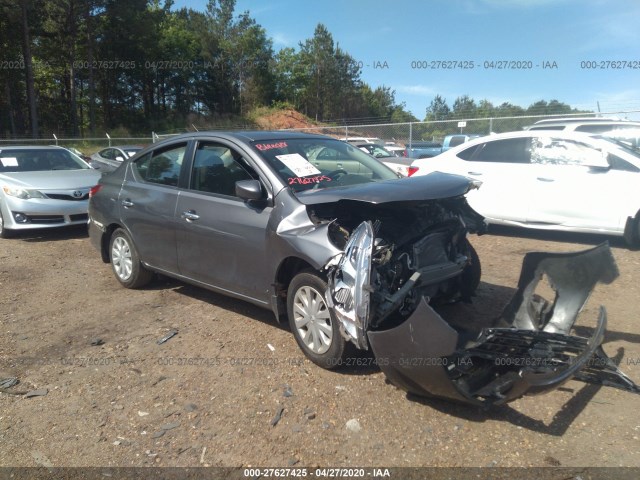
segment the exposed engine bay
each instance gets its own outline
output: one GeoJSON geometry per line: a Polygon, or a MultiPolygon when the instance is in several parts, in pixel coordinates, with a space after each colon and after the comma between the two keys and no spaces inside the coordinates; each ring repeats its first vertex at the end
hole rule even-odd
{"type": "Polygon", "coordinates": [[[313,217],[325,216],[335,218],[330,227],[331,241],[345,251],[338,268],[330,267],[336,275],[329,275],[329,291],[333,293],[327,301],[341,321],[343,334],[360,348],[368,349],[366,331],[399,325],[414,312],[423,297],[432,302],[452,301],[460,298],[468,300],[478,286],[480,275],[480,264],[476,254],[466,237],[468,231],[481,231],[484,227],[483,219],[468,206],[464,198],[378,205],[360,205],[356,209],[347,204],[338,208],[315,209],[313,217]],[[373,222],[366,218],[376,218],[373,222]]]}
{"type": "Polygon", "coordinates": [[[313,210],[312,218],[335,218],[330,230],[331,241],[345,252],[327,264],[328,278],[327,302],[340,322],[342,334],[360,349],[371,349],[384,373],[394,384],[414,394],[440,397],[481,406],[506,403],[523,395],[554,389],[571,378],[640,393],[640,388],[617,368],[601,347],[606,327],[606,311],[602,306],[597,324],[590,338],[571,335],[572,326],[596,283],[611,283],[619,274],[607,243],[578,253],[529,253],[525,257],[518,287],[511,301],[490,328],[478,326],[471,318],[465,325],[451,325],[432,308],[436,303],[470,299],[480,281],[480,265],[476,254],[466,237],[467,231],[482,231],[482,218],[470,209],[463,198],[404,205],[361,205],[358,209],[325,204],[313,210]],[[546,275],[555,291],[555,299],[550,303],[534,294],[537,283],[546,275]]]}

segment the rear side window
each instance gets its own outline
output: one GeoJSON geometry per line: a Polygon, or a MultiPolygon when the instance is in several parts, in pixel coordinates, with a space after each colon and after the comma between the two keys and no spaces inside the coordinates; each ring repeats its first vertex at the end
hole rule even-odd
{"type": "Polygon", "coordinates": [[[115,152],[113,149],[109,148],[110,149],[105,149],[103,150],[99,153],[102,157],[110,159],[115,159],[115,152]]]}
{"type": "Polygon", "coordinates": [[[601,133],[609,131],[613,129],[615,125],[607,124],[591,124],[589,125],[581,125],[575,128],[575,131],[581,132],[594,133],[601,133]]]}
{"type": "Polygon", "coordinates": [[[172,186],[177,186],[184,157],[186,151],[187,143],[175,145],[149,153],[135,162],[134,167],[139,176],[145,181],[158,184],[172,186]]]}
{"type": "Polygon", "coordinates": [[[450,147],[454,147],[459,145],[465,142],[466,138],[465,136],[455,136],[451,138],[449,144],[450,147]]]}
{"type": "Polygon", "coordinates": [[[464,160],[470,160],[473,156],[476,151],[481,145],[476,145],[469,148],[463,150],[457,154],[458,157],[464,160]]]}
{"type": "Polygon", "coordinates": [[[531,154],[530,149],[531,139],[526,137],[518,138],[490,141],[478,146],[470,159],[472,161],[496,163],[511,163],[528,164],[531,160],[531,154]]]}

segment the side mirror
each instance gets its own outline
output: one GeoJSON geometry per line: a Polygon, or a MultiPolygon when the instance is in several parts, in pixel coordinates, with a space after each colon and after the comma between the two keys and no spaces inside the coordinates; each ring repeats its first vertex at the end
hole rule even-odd
{"type": "Polygon", "coordinates": [[[124,161],[124,158],[121,156],[116,156],[115,159],[116,160],[120,162],[124,161]]]}
{"type": "Polygon", "coordinates": [[[261,183],[257,180],[241,180],[236,182],[235,187],[235,192],[236,196],[244,200],[259,200],[263,198],[263,193],[261,183]]]}

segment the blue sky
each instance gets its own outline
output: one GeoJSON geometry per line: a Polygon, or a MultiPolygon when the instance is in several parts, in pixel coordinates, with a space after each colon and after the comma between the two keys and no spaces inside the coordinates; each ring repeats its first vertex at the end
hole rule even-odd
{"type": "MultiPolygon", "coordinates": [[[[373,87],[384,85],[395,90],[397,102],[406,102],[407,109],[420,119],[424,118],[426,108],[436,94],[442,95],[451,107],[456,97],[466,94],[478,101],[484,98],[496,104],[508,102],[525,107],[538,100],[556,99],[575,107],[596,110],[598,101],[602,111],[640,110],[640,0],[429,0],[332,0],[314,1],[292,0],[237,0],[236,13],[248,10],[272,39],[276,51],[284,47],[297,47],[299,42],[311,37],[317,23],[325,24],[338,44],[363,65],[361,78],[373,87]],[[507,69],[485,68],[485,62],[510,61],[531,62],[532,69],[507,69]],[[474,69],[416,68],[420,66],[432,66],[432,62],[474,62],[474,69]],[[636,67],[611,69],[607,61],[615,61],[618,67],[625,61],[636,67]],[[587,65],[605,68],[588,68],[581,62],[594,62],[587,65]],[[555,63],[558,68],[542,68],[555,63]],[[389,68],[375,68],[386,63],[389,68]]],[[[174,8],[185,6],[201,11],[205,10],[206,0],[175,0],[174,8]]],[[[637,113],[628,118],[639,118],[637,113]]]]}

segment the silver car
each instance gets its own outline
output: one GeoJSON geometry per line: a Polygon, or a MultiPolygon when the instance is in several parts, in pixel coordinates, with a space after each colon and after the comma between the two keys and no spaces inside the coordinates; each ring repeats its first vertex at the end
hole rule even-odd
{"type": "Polygon", "coordinates": [[[119,167],[124,160],[133,156],[140,151],[144,147],[131,145],[129,146],[116,146],[105,148],[91,155],[89,164],[94,168],[100,170],[104,173],[113,171],[119,167]]]}
{"type": "Polygon", "coordinates": [[[101,174],[87,165],[84,161],[64,148],[58,147],[0,147],[0,237],[7,238],[13,231],[42,228],[48,228],[87,223],[87,213],[89,193],[90,188],[97,184],[101,174]]]}
{"type": "Polygon", "coordinates": [[[89,234],[104,262],[110,262],[117,280],[126,288],[140,288],[152,280],[154,271],[271,309],[278,320],[287,319],[295,340],[309,360],[326,369],[349,364],[351,347],[373,352],[377,364],[394,384],[418,395],[432,395],[477,405],[507,402],[525,393],[551,390],[571,377],[637,392],[638,388],[610,362],[588,364],[590,359],[607,360],[599,349],[607,319],[603,308],[594,335],[589,339],[570,335],[571,326],[596,282],[612,282],[618,273],[607,245],[577,254],[536,254],[525,259],[522,281],[504,316],[489,327],[469,317],[450,324],[433,309],[443,302],[470,299],[480,282],[480,262],[466,235],[484,228],[483,218],[469,207],[464,196],[475,184],[465,177],[436,173],[422,177],[399,179],[392,170],[355,146],[329,137],[291,132],[199,132],[171,138],[142,151],[111,174],[104,175],[91,194],[89,234]],[[534,286],[544,273],[559,292],[553,305],[541,305],[534,286]]]}

